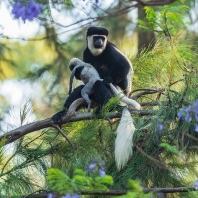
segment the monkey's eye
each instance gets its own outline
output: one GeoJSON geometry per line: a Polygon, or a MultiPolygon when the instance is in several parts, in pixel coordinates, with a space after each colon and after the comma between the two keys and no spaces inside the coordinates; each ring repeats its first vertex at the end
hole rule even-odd
{"type": "Polygon", "coordinates": [[[103,41],[105,40],[105,37],[103,36],[95,36],[93,37],[94,41],[99,40],[99,39],[103,41]]]}

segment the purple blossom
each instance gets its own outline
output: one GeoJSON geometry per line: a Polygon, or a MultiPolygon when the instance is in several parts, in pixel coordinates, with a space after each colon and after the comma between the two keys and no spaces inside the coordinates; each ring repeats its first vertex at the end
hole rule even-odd
{"type": "Polygon", "coordinates": [[[198,180],[196,180],[193,185],[193,186],[197,191],[198,189],[198,180]]]}
{"type": "Polygon", "coordinates": [[[106,173],[103,166],[100,166],[99,169],[99,174],[101,177],[105,175],[106,175],[106,173]]]}
{"type": "Polygon", "coordinates": [[[158,119],[157,121],[157,129],[156,130],[159,134],[161,132],[164,126],[163,127],[162,121],[161,123],[158,119]]]}
{"type": "Polygon", "coordinates": [[[185,114],[185,109],[184,108],[180,108],[178,114],[177,112],[177,117],[180,119],[184,120],[185,118],[186,112],[185,114]]]}
{"type": "Polygon", "coordinates": [[[97,174],[98,172],[99,176],[103,176],[107,174],[106,173],[103,166],[104,165],[104,161],[100,159],[99,160],[97,159],[93,159],[91,163],[89,164],[88,169],[86,172],[86,174],[91,173],[89,172],[96,174],[97,174]]]}
{"type": "Polygon", "coordinates": [[[48,193],[50,194],[47,194],[47,198],[53,198],[53,194],[52,193],[48,193]]]}
{"type": "Polygon", "coordinates": [[[198,124],[196,124],[195,131],[198,132],[198,124]]]}
{"type": "Polygon", "coordinates": [[[184,108],[180,108],[178,114],[177,112],[177,117],[182,120],[184,120],[188,122],[191,122],[192,120],[192,118],[190,114],[192,109],[191,105],[189,105],[186,109],[184,108]]]}
{"type": "Polygon", "coordinates": [[[14,18],[19,19],[21,17],[23,21],[27,20],[31,21],[39,15],[42,9],[44,9],[44,6],[43,6],[39,4],[33,0],[28,1],[28,2],[29,3],[25,4],[20,0],[19,1],[15,3],[12,10],[12,15],[13,13],[14,18]]]}
{"type": "Polygon", "coordinates": [[[194,106],[194,110],[193,110],[195,114],[195,118],[197,122],[198,120],[198,100],[194,103],[193,108],[194,106]]]}
{"type": "Polygon", "coordinates": [[[68,194],[70,193],[66,194],[65,196],[62,196],[62,198],[79,198],[81,197],[77,194],[68,194]]]}
{"type": "Polygon", "coordinates": [[[97,164],[95,162],[91,162],[88,167],[89,170],[92,171],[96,168],[97,164]]]}
{"type": "Polygon", "coordinates": [[[192,117],[190,115],[192,109],[190,104],[185,110],[186,114],[185,119],[187,122],[191,122],[192,121],[192,117]]]}
{"type": "Polygon", "coordinates": [[[192,120],[192,116],[194,115],[196,122],[197,122],[195,127],[195,131],[198,132],[198,99],[192,106],[190,105],[186,108],[180,108],[178,114],[177,112],[177,117],[180,119],[184,120],[188,122],[191,122],[192,120]]]}

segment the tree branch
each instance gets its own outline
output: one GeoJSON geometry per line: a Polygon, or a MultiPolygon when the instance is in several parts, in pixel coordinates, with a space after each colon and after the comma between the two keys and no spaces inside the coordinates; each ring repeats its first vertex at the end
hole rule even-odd
{"type": "MultiPolygon", "coordinates": [[[[165,193],[176,193],[180,192],[180,193],[184,192],[195,191],[197,190],[193,187],[191,186],[187,187],[180,187],[170,188],[172,187],[166,188],[144,188],[143,191],[145,194],[150,192],[154,192],[154,193],[158,192],[165,193]]],[[[79,191],[78,193],[82,195],[97,195],[114,196],[118,196],[126,194],[129,191],[125,190],[111,190],[107,191],[79,191]]],[[[48,193],[43,193],[39,194],[31,194],[24,197],[33,198],[47,198],[48,193]]],[[[58,196],[60,194],[56,193],[53,193],[52,197],[54,198],[58,196]]]]}
{"type": "MultiPolygon", "coordinates": [[[[54,128],[54,124],[51,118],[47,118],[47,119],[41,121],[37,121],[32,123],[27,124],[16,129],[10,131],[0,136],[0,141],[5,141],[5,145],[15,141],[20,138],[28,134],[45,128],[52,127],[54,128]]],[[[80,98],[72,103],[69,108],[67,114],[63,118],[60,123],[60,125],[66,124],[66,123],[84,120],[89,120],[95,118],[96,118],[96,116],[94,113],[77,113],[76,110],[78,106],[85,102],[84,99],[80,98]]],[[[122,113],[118,112],[111,112],[109,113],[108,113],[104,116],[100,115],[98,117],[97,115],[97,119],[105,119],[120,118],[122,113]]],[[[155,112],[151,110],[143,110],[139,111],[135,110],[130,110],[131,114],[139,115],[141,116],[154,114],[155,112]]]]}
{"type": "Polygon", "coordinates": [[[135,1],[139,3],[137,4],[140,4],[142,6],[157,6],[169,4],[173,3],[175,0],[166,0],[158,1],[160,0],[154,1],[153,0],[149,1],[137,0],[135,1]]]}

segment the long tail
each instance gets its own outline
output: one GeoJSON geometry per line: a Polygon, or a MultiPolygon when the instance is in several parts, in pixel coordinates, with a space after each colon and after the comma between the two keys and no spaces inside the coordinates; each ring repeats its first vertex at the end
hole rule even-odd
{"type": "Polygon", "coordinates": [[[115,142],[115,159],[117,167],[118,170],[122,169],[126,164],[129,158],[132,154],[132,148],[133,144],[132,140],[135,129],[135,127],[133,123],[133,120],[130,113],[127,108],[124,108],[122,111],[122,116],[120,122],[116,131],[117,136],[115,142]]]}
{"type": "Polygon", "coordinates": [[[134,100],[127,97],[121,92],[118,91],[115,86],[111,83],[110,84],[111,90],[116,94],[114,95],[118,95],[120,97],[121,101],[125,103],[125,104],[132,105],[135,109],[140,110],[141,107],[139,103],[134,100]]]}

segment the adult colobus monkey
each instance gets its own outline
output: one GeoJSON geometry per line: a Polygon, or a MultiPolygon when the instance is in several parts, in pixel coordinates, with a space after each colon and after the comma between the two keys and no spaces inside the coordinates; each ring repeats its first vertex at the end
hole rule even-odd
{"type": "MultiPolygon", "coordinates": [[[[108,87],[110,83],[119,87],[123,90],[126,95],[130,94],[131,88],[131,83],[133,74],[133,70],[132,65],[128,59],[116,48],[114,44],[110,43],[107,39],[108,33],[108,29],[101,27],[89,27],[87,30],[86,41],[87,39],[87,46],[83,53],[83,62],[89,63],[95,67],[100,77],[104,81],[96,81],[95,86],[95,95],[91,94],[90,97],[93,99],[98,99],[102,96],[97,92],[97,89],[100,89],[100,83],[104,83],[108,87]]],[[[119,134],[117,130],[116,144],[115,148],[120,148],[115,150],[115,154],[119,158],[125,158],[125,160],[118,159],[117,163],[119,170],[125,164],[129,157],[132,150],[132,138],[134,130],[135,129],[132,120],[130,116],[130,122],[126,121],[133,124],[117,127],[121,129],[119,134]],[[127,126],[127,133],[125,134],[126,130],[125,130],[127,126]],[[128,146],[126,146],[126,143],[129,143],[128,146]]],[[[64,104],[64,109],[61,111],[55,114],[52,118],[55,123],[60,123],[61,119],[66,113],[67,110],[71,104],[73,102],[77,99],[82,97],[81,91],[84,86],[85,85],[81,85],[73,90],[73,92],[69,95],[64,104]]],[[[123,114],[128,114],[128,111],[123,111],[123,114]]],[[[123,120],[125,118],[122,116],[123,120]]]]}

